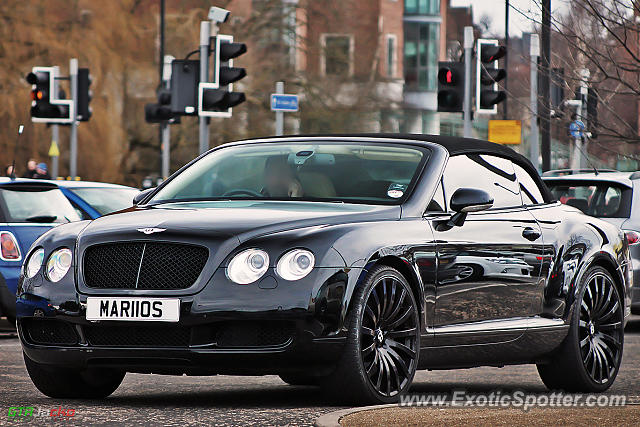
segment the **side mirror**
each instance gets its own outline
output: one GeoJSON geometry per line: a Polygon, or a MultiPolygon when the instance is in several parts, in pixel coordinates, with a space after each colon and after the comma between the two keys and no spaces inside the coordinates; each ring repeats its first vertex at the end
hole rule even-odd
{"type": "Polygon", "coordinates": [[[457,226],[462,226],[469,212],[476,212],[492,208],[494,200],[488,193],[480,189],[468,188],[458,188],[453,194],[450,201],[450,207],[456,213],[450,219],[442,221],[438,221],[435,226],[437,231],[445,231],[457,226]]]}
{"type": "Polygon", "coordinates": [[[450,201],[450,206],[453,211],[457,213],[464,213],[482,211],[491,208],[493,205],[494,200],[488,193],[480,189],[468,188],[459,188],[453,194],[450,201]]]}
{"type": "Polygon", "coordinates": [[[142,200],[146,198],[146,196],[150,194],[155,188],[148,188],[138,193],[133,199],[133,205],[138,205],[142,200]]]}

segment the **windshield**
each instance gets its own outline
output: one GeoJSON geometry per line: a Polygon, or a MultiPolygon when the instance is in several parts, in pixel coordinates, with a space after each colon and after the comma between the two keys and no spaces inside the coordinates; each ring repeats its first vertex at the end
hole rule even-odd
{"type": "Polygon", "coordinates": [[[96,210],[99,214],[103,215],[133,206],[132,198],[140,192],[138,190],[130,188],[121,188],[87,187],[85,188],[69,188],[70,191],[75,194],[96,210]]]}
{"type": "Polygon", "coordinates": [[[6,222],[60,223],[80,220],[79,216],[69,201],[59,189],[55,188],[28,188],[16,186],[10,190],[8,187],[0,188],[0,207],[6,222]]]}
{"type": "Polygon", "coordinates": [[[305,144],[277,143],[247,144],[217,150],[202,158],[169,182],[151,199],[150,203],[187,200],[246,199],[339,201],[343,202],[377,204],[397,204],[406,199],[427,157],[427,150],[406,146],[375,144],[321,143],[314,142],[305,144]]]}
{"type": "Polygon", "coordinates": [[[630,214],[631,200],[632,189],[612,182],[599,182],[561,181],[545,180],[546,184],[556,199],[563,203],[577,208],[586,214],[597,217],[604,218],[628,218],[630,214]]]}

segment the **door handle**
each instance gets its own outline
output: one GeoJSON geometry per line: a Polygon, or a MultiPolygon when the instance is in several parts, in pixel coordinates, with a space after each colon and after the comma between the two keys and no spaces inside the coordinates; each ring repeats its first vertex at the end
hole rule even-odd
{"type": "Polygon", "coordinates": [[[538,239],[541,235],[541,232],[531,227],[527,227],[523,229],[522,234],[523,237],[530,241],[534,241],[538,239]]]}

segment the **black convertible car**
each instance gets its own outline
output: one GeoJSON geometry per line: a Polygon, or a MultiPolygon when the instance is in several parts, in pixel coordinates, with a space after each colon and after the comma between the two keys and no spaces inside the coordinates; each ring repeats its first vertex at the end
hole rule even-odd
{"type": "Polygon", "coordinates": [[[51,397],[103,398],[117,389],[126,372],[166,374],[278,374],[286,383],[319,385],[343,401],[392,402],[410,387],[416,370],[536,363],[543,382],[553,390],[600,392],[611,386],[620,367],[632,279],[628,243],[620,229],[554,201],[527,159],[502,146],[476,140],[423,135],[350,135],[272,138],[237,142],[215,148],[185,166],[159,187],[139,194],[132,208],[97,219],[60,225],[37,239],[26,257],[18,288],[18,324],[27,370],[38,390],[51,397]]]}

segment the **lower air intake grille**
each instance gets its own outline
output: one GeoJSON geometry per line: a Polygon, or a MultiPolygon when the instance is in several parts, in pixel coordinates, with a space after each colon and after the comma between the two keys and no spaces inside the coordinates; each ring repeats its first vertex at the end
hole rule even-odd
{"type": "Polygon", "coordinates": [[[72,345],[78,343],[78,337],[73,326],[65,322],[51,319],[25,319],[22,324],[26,337],[32,342],[36,344],[63,345],[72,345]]]}
{"type": "Polygon", "coordinates": [[[292,338],[294,329],[292,324],[288,322],[274,321],[257,322],[249,321],[242,321],[238,322],[224,322],[217,326],[215,334],[215,341],[220,348],[239,348],[280,346],[285,344],[292,338]]]}
{"type": "Polygon", "coordinates": [[[174,326],[90,326],[84,327],[85,336],[89,344],[95,346],[126,347],[188,347],[190,342],[190,328],[174,326]]]}

